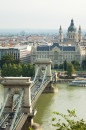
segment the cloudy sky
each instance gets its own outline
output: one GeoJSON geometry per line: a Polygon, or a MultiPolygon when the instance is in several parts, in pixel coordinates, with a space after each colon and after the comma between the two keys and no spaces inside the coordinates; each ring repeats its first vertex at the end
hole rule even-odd
{"type": "Polygon", "coordinates": [[[38,29],[58,29],[60,25],[61,25],[63,29],[67,29],[70,24],[70,20],[73,19],[74,19],[75,27],[76,25],[77,29],[80,24],[83,29],[86,29],[86,0],[0,0],[0,27],[1,29],[5,28],[15,28],[38,29]]]}

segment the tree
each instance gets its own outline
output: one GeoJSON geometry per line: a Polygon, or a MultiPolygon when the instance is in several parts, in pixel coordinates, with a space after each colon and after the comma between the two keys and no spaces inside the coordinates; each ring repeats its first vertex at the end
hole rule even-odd
{"type": "Polygon", "coordinates": [[[58,64],[55,64],[54,67],[54,69],[58,69],[58,64]]]}
{"type": "Polygon", "coordinates": [[[21,76],[22,74],[22,68],[21,64],[16,64],[17,68],[17,76],[21,76]]]}
{"type": "Polygon", "coordinates": [[[28,64],[26,63],[24,64],[22,64],[22,75],[23,77],[27,77],[28,75],[28,64]]]}
{"type": "Polygon", "coordinates": [[[75,70],[79,70],[80,69],[80,65],[78,61],[77,60],[74,60],[70,62],[73,64],[75,70]]]}
{"type": "Polygon", "coordinates": [[[7,54],[3,56],[2,56],[1,60],[1,64],[0,65],[2,69],[3,64],[6,64],[4,63],[9,64],[11,63],[12,64],[19,64],[20,62],[20,60],[18,59],[14,59],[13,55],[9,54],[11,55],[7,54]]]}
{"type": "Polygon", "coordinates": [[[20,59],[14,59],[13,63],[16,64],[20,64],[20,59]]]}
{"type": "MultiPolygon", "coordinates": [[[[52,126],[56,127],[56,130],[86,130],[86,124],[84,120],[82,118],[81,120],[76,116],[75,111],[76,110],[69,111],[71,110],[67,110],[68,112],[68,114],[67,115],[57,112],[53,112],[53,114],[60,116],[61,116],[61,119],[58,120],[58,122],[52,124],[52,126]],[[64,120],[64,122],[62,122],[62,117],[64,120]]],[[[52,117],[52,122],[55,122],[56,121],[56,117],[54,117],[53,119],[52,117]]]]}
{"type": "Polygon", "coordinates": [[[3,65],[4,64],[6,63],[7,64],[13,63],[14,59],[13,55],[7,55],[9,54],[2,56],[1,61],[1,68],[3,65]]]}
{"type": "Polygon", "coordinates": [[[86,59],[82,61],[82,67],[84,71],[86,68],[86,59]]]}
{"type": "Polygon", "coordinates": [[[34,76],[35,72],[35,70],[34,65],[30,64],[28,64],[29,74],[29,76],[32,76],[30,77],[34,76]]]}
{"type": "Polygon", "coordinates": [[[2,76],[21,76],[21,75],[25,77],[29,77],[27,76],[31,77],[34,76],[35,71],[33,70],[35,70],[33,65],[26,63],[24,64],[7,64],[9,65],[5,64],[3,65],[1,73],[2,76]]]}
{"type": "Polygon", "coordinates": [[[63,69],[63,64],[60,64],[59,67],[59,69],[63,69]]]}
{"type": "Polygon", "coordinates": [[[7,72],[7,76],[13,76],[13,65],[12,64],[8,64],[7,69],[8,67],[7,72]]]}
{"type": "Polygon", "coordinates": [[[73,76],[71,75],[75,73],[75,71],[74,66],[70,63],[68,63],[67,66],[67,72],[68,76],[73,76]]]}
{"type": "Polygon", "coordinates": [[[19,76],[18,75],[17,65],[15,64],[13,64],[13,71],[11,75],[12,76],[17,77],[15,76],[19,76]]]}
{"type": "Polygon", "coordinates": [[[1,76],[7,76],[7,73],[8,69],[7,64],[4,64],[1,71],[1,76]]]}
{"type": "Polygon", "coordinates": [[[67,61],[65,60],[63,64],[65,72],[67,69],[67,61]]]}

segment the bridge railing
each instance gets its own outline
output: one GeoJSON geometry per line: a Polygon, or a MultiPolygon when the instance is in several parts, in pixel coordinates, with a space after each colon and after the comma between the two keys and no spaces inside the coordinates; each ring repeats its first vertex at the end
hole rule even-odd
{"type": "Polygon", "coordinates": [[[38,91],[32,99],[31,101],[32,105],[32,107],[34,107],[36,102],[43,91],[48,84],[49,84],[50,80],[45,80],[41,86],[38,91]]]}

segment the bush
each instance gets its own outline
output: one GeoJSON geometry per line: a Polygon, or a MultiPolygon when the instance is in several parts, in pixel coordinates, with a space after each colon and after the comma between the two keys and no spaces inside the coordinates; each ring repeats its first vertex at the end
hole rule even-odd
{"type": "MultiPolygon", "coordinates": [[[[81,120],[76,116],[75,111],[76,110],[69,111],[71,110],[66,110],[68,111],[68,115],[62,114],[58,112],[53,112],[53,114],[60,116],[64,119],[64,121],[63,123],[61,119],[59,119],[57,123],[53,123],[52,126],[56,127],[56,130],[86,130],[86,124],[84,120],[82,118],[81,120]]],[[[52,118],[52,121],[55,122],[56,121],[56,117],[52,118]]]]}

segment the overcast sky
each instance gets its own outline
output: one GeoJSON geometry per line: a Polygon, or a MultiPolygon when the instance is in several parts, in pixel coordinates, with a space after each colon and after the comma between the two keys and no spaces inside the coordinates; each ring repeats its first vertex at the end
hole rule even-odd
{"type": "Polygon", "coordinates": [[[80,24],[83,29],[86,29],[86,0],[0,0],[0,29],[7,28],[18,28],[35,29],[58,29],[60,25],[61,25],[63,29],[67,29],[70,24],[71,19],[74,19],[75,26],[78,28],[80,24]]]}

